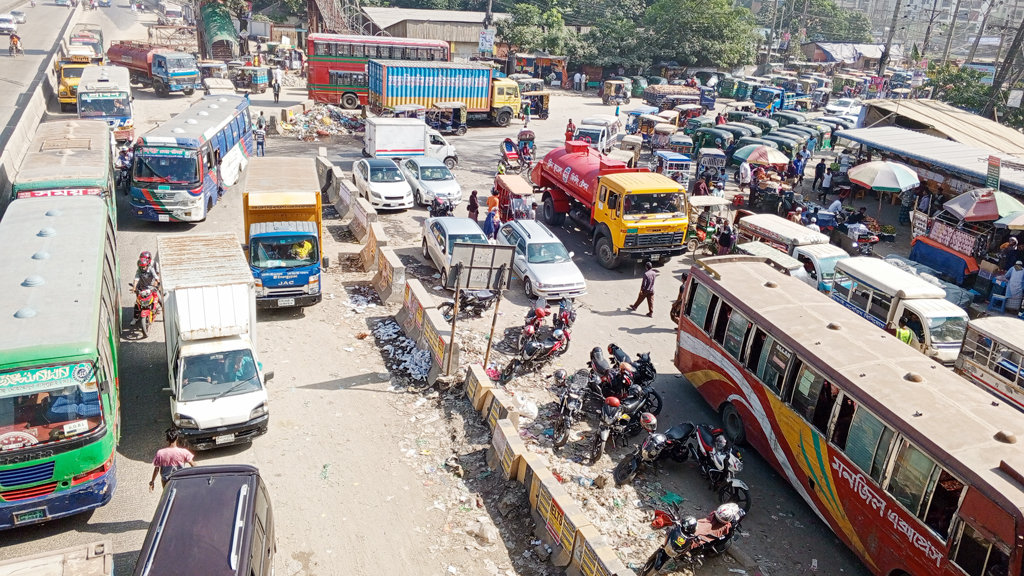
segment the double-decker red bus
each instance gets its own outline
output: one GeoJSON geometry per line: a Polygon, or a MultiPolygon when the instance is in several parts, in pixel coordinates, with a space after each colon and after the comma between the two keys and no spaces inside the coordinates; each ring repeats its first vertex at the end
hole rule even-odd
{"type": "Polygon", "coordinates": [[[307,87],[309,98],[316,102],[335,104],[350,110],[367,103],[368,92],[366,68],[368,59],[392,60],[449,61],[451,49],[446,41],[394,37],[321,34],[310,34],[307,39],[308,68],[307,73],[307,87]]]}
{"type": "Polygon", "coordinates": [[[821,519],[861,558],[873,573],[880,576],[1019,576],[1024,556],[1024,445],[1014,437],[1024,429],[1024,417],[1006,402],[994,402],[987,393],[798,280],[782,274],[755,256],[706,257],[689,271],[677,336],[676,366],[722,416],[724,430],[733,441],[750,443],[793,487],[821,519]]]}

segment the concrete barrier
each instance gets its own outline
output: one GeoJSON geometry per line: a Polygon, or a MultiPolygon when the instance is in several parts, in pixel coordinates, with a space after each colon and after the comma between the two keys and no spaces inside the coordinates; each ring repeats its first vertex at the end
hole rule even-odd
{"type": "Polygon", "coordinates": [[[341,169],[335,166],[333,169],[333,179],[334,187],[328,190],[328,198],[341,218],[347,217],[350,211],[353,199],[353,194],[344,179],[344,174],[341,169]],[[334,196],[331,195],[333,191],[334,196]]]}
{"type": "Polygon", "coordinates": [[[368,238],[366,244],[360,253],[360,258],[362,266],[364,272],[377,271],[378,267],[379,253],[379,247],[386,247],[388,244],[388,238],[381,223],[377,222],[371,222],[368,228],[368,238]]]}
{"type": "Polygon", "coordinates": [[[352,221],[349,225],[350,229],[361,244],[367,242],[369,231],[369,225],[377,221],[377,214],[375,210],[369,202],[362,198],[357,198],[353,204],[354,212],[352,221]]]}
{"type": "Polygon", "coordinates": [[[499,420],[506,419],[512,422],[514,426],[518,429],[519,425],[519,411],[518,402],[509,394],[503,389],[495,387],[492,391],[492,398],[485,416],[488,427],[493,431],[499,420]]]}
{"type": "Polygon", "coordinates": [[[431,369],[426,380],[431,384],[436,382],[439,376],[448,372],[449,362],[449,348],[451,372],[458,371],[460,352],[460,347],[457,341],[450,347],[452,335],[451,326],[444,318],[440,311],[435,308],[425,309],[422,333],[420,341],[420,348],[430,349],[432,358],[431,369]]]}
{"type": "Polygon", "coordinates": [[[566,576],[594,576],[598,575],[617,576],[635,576],[635,573],[623,564],[605,538],[592,525],[578,529],[571,562],[566,569],[566,576]]]}
{"type": "Polygon", "coordinates": [[[390,248],[380,248],[378,258],[378,270],[372,281],[374,287],[381,301],[386,304],[402,302],[403,296],[403,289],[406,283],[406,270],[397,254],[390,248]]]}
{"type": "Polygon", "coordinates": [[[523,455],[520,461],[520,473],[516,476],[526,489],[531,510],[536,509],[541,489],[541,483],[552,484],[558,484],[557,480],[547,467],[545,461],[540,457],[532,453],[528,453],[523,455]]]}
{"type": "Polygon", "coordinates": [[[333,195],[330,189],[336,186],[334,182],[335,175],[333,170],[335,167],[326,156],[326,148],[322,147],[320,149],[321,154],[315,158],[315,163],[318,180],[321,193],[326,193],[329,202],[332,196],[336,196],[336,191],[333,195]]]}
{"type": "Polygon", "coordinates": [[[480,413],[483,409],[483,402],[486,396],[493,388],[493,384],[482,365],[478,364],[473,364],[468,367],[464,387],[466,395],[476,411],[480,413]]]}
{"type": "MultiPolygon", "coordinates": [[[[549,508],[546,522],[543,529],[539,528],[534,532],[540,539],[552,549],[550,560],[556,567],[565,567],[569,565],[572,559],[572,554],[577,532],[580,526],[591,526],[590,522],[576,502],[567,493],[563,498],[553,494],[549,508]]],[[[540,497],[544,497],[543,488],[540,497]]]]}
{"type": "Polygon", "coordinates": [[[396,321],[402,328],[407,337],[418,342],[422,333],[426,309],[436,309],[431,296],[418,280],[409,279],[406,283],[402,301],[403,305],[396,315],[396,321]]]}
{"type": "Polygon", "coordinates": [[[504,478],[508,480],[517,478],[522,455],[528,453],[525,444],[519,436],[517,428],[508,420],[501,420],[495,428],[492,437],[491,445],[486,452],[486,461],[492,470],[500,471],[504,478]]]}

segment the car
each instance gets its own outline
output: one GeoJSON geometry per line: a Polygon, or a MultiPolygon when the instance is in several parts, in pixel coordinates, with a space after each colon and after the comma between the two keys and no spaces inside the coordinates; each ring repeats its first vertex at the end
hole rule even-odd
{"type": "Polygon", "coordinates": [[[356,188],[357,195],[366,199],[374,208],[393,209],[405,209],[413,207],[413,195],[410,186],[399,167],[392,160],[371,158],[357,160],[352,167],[352,181],[356,188]]]}
{"type": "Polygon", "coordinates": [[[444,162],[433,158],[417,157],[401,161],[399,165],[412,190],[414,201],[421,205],[427,205],[436,198],[448,199],[453,205],[458,205],[462,200],[462,190],[454,176],[444,162]]]}
{"type": "Polygon", "coordinates": [[[448,281],[448,274],[451,264],[451,254],[455,243],[489,244],[488,240],[474,219],[463,217],[438,217],[424,219],[422,231],[423,236],[422,245],[423,257],[431,261],[440,273],[442,286],[446,286],[448,281]]]}
{"type": "Polygon", "coordinates": [[[22,24],[26,23],[26,14],[22,11],[15,10],[10,12],[9,14],[14,20],[18,24],[22,24]]]}
{"type": "Polygon", "coordinates": [[[17,22],[14,17],[9,14],[0,15],[0,34],[7,35],[16,34],[18,30],[17,22]]]}
{"type": "Polygon", "coordinates": [[[532,300],[543,298],[549,300],[559,300],[565,297],[574,299],[586,294],[586,282],[584,276],[572,260],[574,253],[568,252],[560,240],[546,227],[536,220],[511,220],[502,226],[498,233],[498,244],[516,246],[513,264],[514,275],[523,280],[525,295],[532,300]]]}
{"type": "Polygon", "coordinates": [[[858,115],[861,109],[862,105],[861,101],[853,98],[840,98],[840,99],[830,102],[825,109],[827,113],[839,116],[844,115],[858,115]]]}

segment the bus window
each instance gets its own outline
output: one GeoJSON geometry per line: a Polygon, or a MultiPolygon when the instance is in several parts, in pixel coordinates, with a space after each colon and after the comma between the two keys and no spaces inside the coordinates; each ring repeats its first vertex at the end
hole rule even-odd
{"type": "Polygon", "coordinates": [[[889,314],[891,306],[891,297],[888,295],[874,290],[871,300],[869,310],[869,314],[878,320],[884,323],[888,321],[889,314]]]}
{"type": "Polygon", "coordinates": [[[352,44],[351,47],[351,56],[358,57],[363,57],[363,46],[358,44],[352,44]]]}
{"type": "Polygon", "coordinates": [[[702,328],[705,333],[711,333],[711,329],[715,316],[715,310],[717,309],[720,298],[716,295],[712,294],[707,313],[702,328]]]}
{"type": "Polygon", "coordinates": [[[949,535],[949,529],[955,514],[959,506],[962,494],[967,486],[943,469],[939,475],[930,503],[926,504],[926,510],[919,515],[930,528],[940,535],[943,540],[947,539],[949,535]]]}
{"type": "Polygon", "coordinates": [[[314,42],[314,47],[315,55],[322,56],[330,55],[331,49],[331,44],[324,42],[314,42]]]}
{"type": "Polygon", "coordinates": [[[691,290],[690,299],[687,305],[687,315],[693,323],[699,326],[703,326],[706,317],[708,313],[709,306],[711,299],[711,293],[706,287],[699,283],[693,282],[693,286],[691,290]]]}
{"type": "Polygon", "coordinates": [[[948,529],[962,492],[965,486],[936,464],[933,459],[908,442],[904,442],[898,452],[891,477],[885,490],[917,517],[925,520],[928,525],[945,539],[948,534],[948,529]]]}
{"type": "Polygon", "coordinates": [[[822,433],[826,433],[833,407],[838,398],[839,389],[806,366],[800,371],[790,404],[797,413],[822,433]]]}
{"type": "Polygon", "coordinates": [[[852,304],[861,310],[867,312],[869,308],[868,306],[872,295],[872,290],[855,283],[851,288],[849,300],[852,304]]]}
{"type": "Polygon", "coordinates": [[[739,360],[748,334],[752,326],[751,322],[738,312],[731,313],[728,326],[726,330],[723,346],[728,353],[736,359],[739,360]]]}
{"type": "Polygon", "coordinates": [[[856,408],[856,402],[849,396],[843,393],[843,397],[837,418],[833,430],[831,440],[840,449],[845,450],[848,438],[849,431],[856,408]]]}
{"type": "Polygon", "coordinates": [[[768,337],[759,360],[757,374],[760,380],[777,395],[781,396],[783,379],[790,360],[792,356],[791,352],[772,337],[768,337]]]}
{"type": "Polygon", "coordinates": [[[965,358],[972,359],[982,365],[987,365],[990,357],[993,340],[974,330],[969,329],[962,348],[961,353],[965,358]]]}
{"type": "MultiPolygon", "coordinates": [[[[880,480],[894,435],[893,430],[882,422],[871,413],[859,406],[854,406],[855,412],[848,430],[845,445],[840,447],[851,461],[876,481],[880,480]]],[[[832,436],[836,437],[839,433],[837,421],[837,432],[832,436]]]]}
{"type": "Polygon", "coordinates": [[[852,281],[847,275],[842,272],[837,270],[835,273],[833,285],[833,291],[839,294],[845,299],[849,300],[850,296],[850,289],[852,285],[852,281]]]}
{"type": "Polygon", "coordinates": [[[1021,362],[1021,354],[1006,346],[998,342],[994,347],[989,368],[1005,379],[1012,383],[1017,379],[1018,374],[1021,362]]]}
{"type": "Polygon", "coordinates": [[[997,546],[980,532],[969,524],[961,523],[962,528],[959,538],[950,556],[955,564],[970,576],[1004,576],[1008,574],[1009,559],[1007,554],[1001,547],[997,546]]]}
{"type": "Polygon", "coordinates": [[[746,368],[752,372],[756,372],[759,360],[767,340],[767,335],[762,329],[758,328],[753,339],[750,350],[747,356],[746,368]]]}
{"type": "Polygon", "coordinates": [[[727,326],[733,310],[732,307],[725,303],[723,303],[719,311],[713,335],[713,339],[720,344],[724,344],[724,340],[727,326]]]}

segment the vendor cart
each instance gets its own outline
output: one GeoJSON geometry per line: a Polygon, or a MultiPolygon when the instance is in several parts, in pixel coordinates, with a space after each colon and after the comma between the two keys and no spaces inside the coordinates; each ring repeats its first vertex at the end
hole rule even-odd
{"type": "Polygon", "coordinates": [[[499,213],[503,223],[513,219],[526,219],[531,206],[533,193],[533,186],[521,176],[507,174],[496,176],[494,186],[499,198],[499,213]]]}

